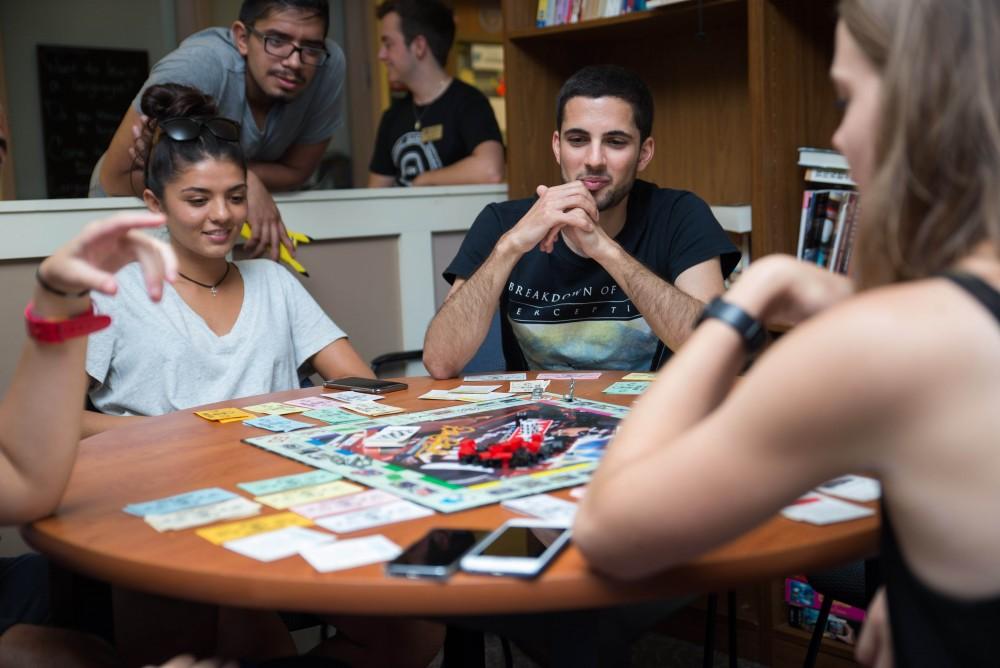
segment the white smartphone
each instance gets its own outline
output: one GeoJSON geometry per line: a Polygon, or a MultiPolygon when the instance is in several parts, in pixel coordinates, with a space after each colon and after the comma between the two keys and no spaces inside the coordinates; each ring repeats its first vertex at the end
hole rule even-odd
{"type": "Polygon", "coordinates": [[[570,538],[570,530],[565,521],[561,522],[527,518],[508,521],[472,548],[460,562],[461,569],[469,572],[532,578],[540,574],[551,561],[566,545],[570,538]]]}

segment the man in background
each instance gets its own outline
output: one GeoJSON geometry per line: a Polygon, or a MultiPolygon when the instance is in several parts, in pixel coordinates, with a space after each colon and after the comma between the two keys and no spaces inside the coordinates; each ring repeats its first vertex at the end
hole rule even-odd
{"type": "Polygon", "coordinates": [[[504,177],[504,151],[501,134],[489,101],[478,89],[452,77],[444,70],[454,38],[455,26],[452,11],[438,0],[384,0],[375,11],[381,21],[379,58],[385,65],[390,83],[408,89],[406,95],[395,101],[382,116],[370,165],[369,187],[500,183],[504,177]]]}

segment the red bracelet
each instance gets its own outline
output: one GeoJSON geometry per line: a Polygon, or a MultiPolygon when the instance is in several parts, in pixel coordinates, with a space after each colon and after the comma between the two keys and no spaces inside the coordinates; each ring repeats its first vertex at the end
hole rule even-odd
{"type": "Polygon", "coordinates": [[[67,319],[51,320],[39,317],[33,311],[33,303],[29,303],[25,310],[25,315],[27,330],[29,337],[41,343],[61,343],[71,338],[87,335],[105,328],[110,325],[112,319],[108,316],[95,314],[93,304],[84,312],[67,319]]]}

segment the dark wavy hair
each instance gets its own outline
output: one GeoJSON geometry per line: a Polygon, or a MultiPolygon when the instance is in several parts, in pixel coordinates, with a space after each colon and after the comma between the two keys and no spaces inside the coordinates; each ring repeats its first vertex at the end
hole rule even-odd
{"type": "Polygon", "coordinates": [[[153,138],[146,159],[144,185],[158,198],[162,199],[165,186],[187,167],[207,159],[228,160],[241,167],[245,173],[247,168],[245,156],[240,143],[218,139],[210,132],[202,132],[198,138],[188,141],[176,141],[164,134],[156,132],[157,124],[163,120],[180,117],[218,117],[218,108],[212,98],[195,88],[178,84],[168,83],[152,85],[143,92],[140,105],[142,113],[148,116],[147,126],[153,138]]]}
{"type": "Polygon", "coordinates": [[[308,15],[322,18],[324,25],[324,38],[327,34],[329,29],[329,8],[327,0],[244,0],[239,13],[239,20],[248,27],[252,27],[257,20],[264,19],[276,11],[295,10],[303,12],[308,15]]]}
{"type": "Polygon", "coordinates": [[[597,98],[604,97],[617,97],[628,103],[632,109],[634,122],[640,134],[640,142],[651,135],[654,113],[654,102],[649,88],[635,72],[617,65],[605,64],[584,67],[571,76],[563,85],[558,95],[556,105],[556,129],[561,131],[565,107],[569,100],[575,97],[597,98]]]}
{"type": "Polygon", "coordinates": [[[401,31],[407,46],[418,36],[423,35],[435,59],[441,67],[445,67],[450,49],[453,44],[456,30],[453,12],[450,8],[438,0],[384,0],[376,9],[377,18],[382,19],[388,14],[394,12],[400,16],[401,31]]]}

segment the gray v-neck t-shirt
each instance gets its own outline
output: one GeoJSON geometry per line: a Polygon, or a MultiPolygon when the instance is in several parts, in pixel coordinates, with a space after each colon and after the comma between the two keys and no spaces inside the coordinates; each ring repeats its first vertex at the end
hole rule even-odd
{"type": "Polygon", "coordinates": [[[86,370],[91,379],[89,395],[94,406],[103,413],[114,415],[158,415],[203,404],[299,387],[301,367],[317,352],[346,335],[326,314],[296,279],[278,264],[268,260],[248,260],[235,263],[244,281],[244,301],[232,329],[222,337],[215,334],[200,316],[187,305],[172,286],[166,285],[160,304],[149,300],[138,263],[129,264],[116,275],[120,289],[114,298],[94,293],[95,311],[112,316],[112,326],[89,337],[86,370]]]}

